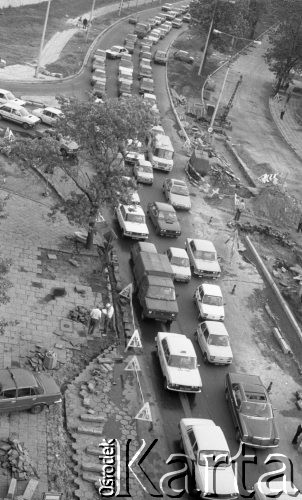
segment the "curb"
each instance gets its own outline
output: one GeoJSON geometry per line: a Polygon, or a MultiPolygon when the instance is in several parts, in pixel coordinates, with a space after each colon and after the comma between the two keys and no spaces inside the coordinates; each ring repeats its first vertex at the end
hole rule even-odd
{"type": "Polygon", "coordinates": [[[273,110],[272,102],[272,98],[270,96],[268,101],[270,114],[272,119],[283,138],[286,143],[294,153],[301,162],[302,158],[302,154],[301,156],[296,150],[295,147],[287,138],[282,128],[279,123],[275,118],[275,114],[273,110]]]}
{"type": "Polygon", "coordinates": [[[252,187],[256,188],[257,186],[252,178],[248,172],[248,169],[246,164],[239,155],[237,151],[236,151],[234,147],[228,139],[226,139],[225,142],[226,149],[230,152],[231,152],[237,162],[239,166],[241,171],[252,187]]]}
{"type": "Polygon", "coordinates": [[[301,343],[302,343],[302,332],[292,312],[284,299],[271,275],[254,246],[248,236],[246,236],[245,240],[247,244],[262,272],[265,278],[269,284],[277,299],[284,313],[288,319],[296,333],[301,343]]]}

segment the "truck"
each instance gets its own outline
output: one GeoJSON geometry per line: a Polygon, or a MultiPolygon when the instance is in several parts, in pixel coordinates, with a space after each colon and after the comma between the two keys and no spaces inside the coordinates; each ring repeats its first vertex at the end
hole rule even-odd
{"type": "Polygon", "coordinates": [[[148,159],[152,164],[154,169],[163,170],[161,171],[169,172],[173,169],[173,165],[174,149],[169,136],[165,135],[161,133],[152,134],[148,146],[148,159]]]}
{"type": "Polygon", "coordinates": [[[137,243],[135,249],[131,252],[135,290],[140,305],[142,309],[141,317],[143,319],[147,318],[152,319],[170,324],[176,319],[178,312],[178,308],[173,280],[174,276],[172,268],[167,256],[162,254],[157,253],[156,248],[151,251],[144,251],[144,247],[139,247],[137,243]]]}

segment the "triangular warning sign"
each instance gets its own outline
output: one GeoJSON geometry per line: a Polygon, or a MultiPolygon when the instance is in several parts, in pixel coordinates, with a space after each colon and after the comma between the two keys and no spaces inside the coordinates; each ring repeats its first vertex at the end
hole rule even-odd
{"type": "Polygon", "coordinates": [[[138,360],[136,356],[133,356],[127,364],[124,370],[127,371],[141,371],[140,365],[138,360]]]}
{"type": "Polygon", "coordinates": [[[119,294],[122,297],[124,297],[130,300],[131,296],[132,298],[133,288],[132,283],[131,283],[125,287],[119,294]]]}
{"type": "Polygon", "coordinates": [[[152,417],[149,403],[147,402],[146,402],[141,409],[134,418],[137,419],[141,420],[148,421],[152,422],[152,417]]]}
{"type": "Polygon", "coordinates": [[[127,345],[125,350],[127,351],[129,347],[138,348],[142,348],[142,344],[138,330],[136,329],[130,339],[127,345]]]}

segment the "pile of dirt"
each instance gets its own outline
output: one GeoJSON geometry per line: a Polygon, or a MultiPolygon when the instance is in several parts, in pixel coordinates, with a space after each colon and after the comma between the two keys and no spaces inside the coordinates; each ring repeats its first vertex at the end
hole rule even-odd
{"type": "Polygon", "coordinates": [[[279,185],[264,186],[251,203],[254,212],[257,216],[265,218],[271,221],[271,223],[276,225],[281,226],[287,230],[296,227],[302,212],[302,207],[300,202],[293,196],[289,195],[283,187],[279,185]]]}

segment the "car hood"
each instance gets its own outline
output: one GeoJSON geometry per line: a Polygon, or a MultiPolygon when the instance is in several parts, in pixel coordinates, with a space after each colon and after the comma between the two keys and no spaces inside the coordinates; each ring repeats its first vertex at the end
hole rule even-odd
{"type": "Polygon", "coordinates": [[[233,358],[233,356],[232,351],[230,346],[222,346],[208,345],[209,352],[210,356],[214,356],[218,358],[233,358]]]}
{"type": "Polygon", "coordinates": [[[146,172],[142,172],[138,171],[137,173],[137,177],[143,179],[153,179],[153,174],[151,173],[146,172]]]}
{"type": "Polygon", "coordinates": [[[201,310],[205,315],[209,315],[211,317],[218,317],[216,318],[224,317],[225,313],[224,312],[224,307],[222,306],[214,306],[206,304],[199,302],[199,306],[201,310]]]}
{"type": "Polygon", "coordinates": [[[178,222],[177,221],[173,222],[169,222],[169,219],[157,219],[158,223],[158,227],[159,225],[160,229],[171,230],[180,231],[180,226],[178,222]]]}
{"type": "Polygon", "coordinates": [[[234,493],[238,493],[238,487],[232,467],[228,466],[224,468],[220,467],[216,467],[215,469],[211,469],[207,467],[197,465],[195,472],[196,486],[203,492],[213,493],[221,496],[234,493]]]}
{"type": "Polygon", "coordinates": [[[275,437],[275,428],[273,419],[268,419],[254,418],[244,415],[240,414],[240,418],[242,425],[242,427],[244,434],[252,437],[259,438],[269,439],[275,437]]]}
{"type": "Polygon", "coordinates": [[[167,301],[167,300],[146,297],[145,302],[146,300],[146,305],[147,309],[161,311],[165,312],[178,313],[178,306],[176,300],[167,301]]]}
{"type": "Polygon", "coordinates": [[[149,231],[146,224],[124,221],[125,227],[127,231],[128,231],[145,234],[149,234],[149,231]]]}
{"type": "Polygon", "coordinates": [[[186,386],[202,387],[202,382],[198,368],[189,370],[172,367],[168,367],[168,371],[171,383],[179,385],[186,386]]]}
{"type": "Polygon", "coordinates": [[[37,373],[39,374],[35,374],[35,375],[40,382],[43,387],[46,394],[56,394],[60,396],[61,396],[60,389],[54,380],[54,379],[43,373],[37,373]]]}
{"type": "Polygon", "coordinates": [[[177,276],[185,276],[183,277],[191,276],[191,272],[190,267],[185,267],[174,265],[172,265],[172,269],[174,274],[177,276]]]}
{"type": "Polygon", "coordinates": [[[219,272],[221,271],[219,263],[216,261],[207,261],[200,259],[194,259],[195,264],[196,268],[201,270],[215,272],[219,272]]]}
{"type": "Polygon", "coordinates": [[[191,204],[190,197],[186,196],[179,195],[174,193],[170,193],[170,199],[172,204],[175,204],[179,206],[183,206],[185,208],[191,208],[191,204]]]}

